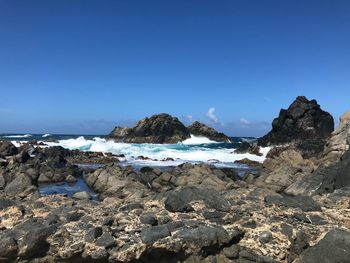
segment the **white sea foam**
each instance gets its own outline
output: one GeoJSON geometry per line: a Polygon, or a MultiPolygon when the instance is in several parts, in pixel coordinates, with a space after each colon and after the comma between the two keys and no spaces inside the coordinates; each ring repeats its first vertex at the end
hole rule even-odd
{"type": "Polygon", "coordinates": [[[203,137],[195,136],[191,134],[191,138],[185,140],[181,142],[182,144],[189,145],[197,145],[204,144],[217,143],[219,142],[213,141],[205,137],[203,137]]]}
{"type": "Polygon", "coordinates": [[[82,136],[75,139],[60,140],[59,142],[47,142],[45,143],[51,146],[56,146],[58,145],[68,149],[78,149],[83,151],[106,152],[110,152],[117,155],[124,154],[126,162],[138,165],[154,165],[158,166],[177,165],[186,162],[213,162],[219,166],[235,166],[234,161],[246,158],[254,161],[263,162],[267,153],[270,148],[262,148],[263,157],[250,154],[239,154],[233,153],[233,148],[208,147],[202,144],[215,143],[206,138],[191,136],[191,138],[181,143],[175,144],[139,144],[117,143],[113,141],[97,137],[92,139],[86,139],[82,136]],[[136,158],[140,156],[149,158],[152,160],[147,160],[136,158]],[[168,161],[161,161],[167,158],[171,158],[174,160],[168,161]]]}
{"type": "Polygon", "coordinates": [[[9,138],[27,138],[33,136],[30,134],[27,134],[23,135],[10,135],[4,136],[2,137],[9,138]]]}
{"type": "Polygon", "coordinates": [[[46,134],[42,135],[43,138],[50,137],[52,135],[50,134],[46,134]]]}

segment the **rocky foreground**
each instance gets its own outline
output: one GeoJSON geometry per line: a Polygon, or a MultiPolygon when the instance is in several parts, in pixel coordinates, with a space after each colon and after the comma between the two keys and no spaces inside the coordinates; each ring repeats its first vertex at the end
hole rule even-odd
{"type": "MultiPolygon", "coordinates": [[[[42,148],[27,145],[17,148],[8,142],[0,142],[0,262],[209,262],[267,262],[293,262],[298,263],[349,262],[350,254],[350,113],[344,114],[337,129],[329,128],[327,134],[318,132],[322,118],[312,117],[319,116],[320,107],[314,108],[315,102],[298,98],[295,103],[309,104],[300,108],[294,105],[277,121],[285,128],[284,122],[288,122],[293,111],[300,111],[299,118],[308,118],[307,122],[294,119],[300,126],[282,145],[266,142],[273,147],[263,164],[242,161],[254,166],[257,172],[248,172],[241,178],[235,169],[219,168],[206,164],[185,164],[163,170],[146,166],[137,171],[132,167],[120,167],[117,156],[66,150],[60,147],[42,148]],[[41,183],[64,182],[73,182],[81,178],[100,196],[100,201],[93,201],[87,192],[76,193],[72,198],[61,195],[41,196],[37,188],[41,183]],[[316,151],[313,142],[301,146],[302,138],[296,137],[300,130],[312,130],[325,140],[323,149],[316,151]],[[76,163],[97,163],[105,165],[97,169],[81,169],[76,163]]],[[[259,153],[259,145],[244,145],[237,150],[259,153]]],[[[276,125],[272,133],[281,133],[276,125]]]]}

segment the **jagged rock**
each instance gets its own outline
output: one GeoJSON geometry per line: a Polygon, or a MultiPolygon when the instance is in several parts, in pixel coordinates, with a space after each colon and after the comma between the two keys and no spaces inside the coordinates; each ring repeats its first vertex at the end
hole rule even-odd
{"type": "Polygon", "coordinates": [[[208,126],[197,121],[196,121],[187,127],[190,134],[197,136],[202,136],[210,139],[211,140],[219,142],[227,142],[229,143],[231,141],[230,138],[225,135],[225,134],[217,132],[216,130],[208,126]]]}
{"type": "Polygon", "coordinates": [[[239,252],[240,262],[251,262],[268,263],[275,263],[276,261],[271,258],[271,257],[259,255],[250,250],[246,249],[247,250],[242,250],[239,252]]]}
{"type": "Polygon", "coordinates": [[[303,252],[300,257],[300,263],[308,263],[331,262],[344,263],[349,262],[350,254],[350,232],[341,230],[332,230],[325,235],[325,237],[314,246],[310,247],[303,252]]]}
{"type": "Polygon", "coordinates": [[[151,213],[145,213],[141,215],[140,218],[141,223],[146,224],[153,225],[151,226],[156,226],[158,223],[158,221],[155,215],[151,213]]]}
{"type": "Polygon", "coordinates": [[[12,143],[8,141],[0,141],[0,157],[3,157],[15,155],[18,153],[18,149],[12,143]]]}
{"type": "MultiPolygon", "coordinates": [[[[211,188],[217,191],[226,190],[230,189],[230,185],[232,184],[232,180],[238,179],[232,171],[228,169],[219,169],[207,164],[198,164],[194,165],[189,163],[186,163],[181,165],[168,172],[171,174],[169,180],[169,185],[180,187],[190,186],[194,186],[198,188],[211,188]]],[[[162,184],[159,177],[156,181],[162,184]]]]}
{"type": "Polygon", "coordinates": [[[127,128],[115,127],[114,129],[107,137],[116,141],[130,143],[177,143],[185,140],[191,137],[191,135],[206,137],[212,140],[220,142],[230,142],[230,139],[224,134],[218,132],[214,129],[196,121],[192,125],[185,127],[177,118],[165,113],[161,113],[139,121],[133,128],[127,128]]]}
{"type": "Polygon", "coordinates": [[[194,245],[200,249],[205,248],[209,249],[216,246],[221,246],[221,245],[230,243],[231,239],[229,234],[227,232],[223,227],[204,226],[200,226],[195,228],[183,228],[177,231],[173,236],[182,240],[187,243],[194,245]]]}
{"type": "Polygon", "coordinates": [[[49,249],[50,245],[47,241],[47,237],[54,233],[57,229],[53,226],[44,226],[38,229],[36,228],[30,230],[24,237],[21,241],[20,244],[20,249],[19,253],[20,257],[26,259],[36,257],[44,256],[49,249]]]}
{"type": "Polygon", "coordinates": [[[273,205],[283,206],[289,208],[299,208],[303,211],[321,211],[321,206],[310,197],[308,196],[281,196],[275,195],[273,196],[267,196],[265,197],[265,201],[268,206],[273,205]]]}
{"type": "Polygon", "coordinates": [[[302,142],[301,148],[305,149],[307,155],[311,155],[319,153],[323,148],[322,143],[324,146],[326,140],[334,129],[334,122],[333,118],[329,113],[322,110],[315,99],[310,101],[303,96],[299,96],[289,107],[287,110],[283,109],[280,112],[278,117],[273,120],[272,126],[272,130],[267,134],[261,138],[258,139],[258,144],[261,146],[275,145],[295,142],[298,143],[302,142]],[[305,143],[307,141],[307,146],[305,143]]]}
{"type": "Polygon", "coordinates": [[[177,118],[172,116],[168,114],[162,113],[163,114],[154,115],[149,118],[146,118],[140,121],[132,128],[125,128],[117,127],[110,133],[108,137],[117,141],[125,142],[130,143],[176,143],[184,140],[190,137],[188,130],[177,118]]]}
{"type": "Polygon", "coordinates": [[[303,231],[298,231],[296,235],[291,242],[289,249],[288,262],[294,262],[294,261],[303,251],[309,247],[309,238],[305,232],[303,231]]]}
{"type": "Polygon", "coordinates": [[[219,211],[227,211],[227,204],[220,196],[218,192],[212,189],[201,189],[194,187],[184,187],[178,191],[174,191],[169,194],[165,201],[165,207],[168,211],[175,212],[189,212],[193,210],[189,202],[196,201],[202,201],[206,203],[210,207],[215,209],[219,211]]]}
{"type": "Polygon", "coordinates": [[[13,261],[16,257],[18,252],[18,248],[16,240],[12,237],[8,236],[5,236],[0,234],[0,240],[1,238],[0,247],[0,262],[9,262],[13,261]]]}
{"type": "Polygon", "coordinates": [[[147,244],[153,243],[160,239],[164,238],[171,235],[171,234],[167,226],[165,225],[161,226],[154,226],[147,228],[143,229],[140,234],[142,241],[147,244]]]}
{"type": "Polygon", "coordinates": [[[17,175],[11,182],[7,184],[4,190],[5,193],[9,195],[16,196],[26,196],[27,194],[36,192],[37,190],[36,186],[34,186],[31,178],[27,175],[23,173],[17,175]]]}
{"type": "Polygon", "coordinates": [[[95,243],[96,245],[101,247],[110,248],[114,246],[115,246],[116,242],[112,235],[109,233],[103,233],[96,241],[95,243]]]}
{"type": "Polygon", "coordinates": [[[286,193],[296,195],[302,194],[303,195],[310,195],[324,193],[329,193],[335,190],[343,188],[350,187],[350,149],[341,157],[341,160],[331,165],[327,166],[321,166],[313,173],[309,175],[305,176],[301,178],[291,185],[286,189],[286,193]]]}
{"type": "Polygon", "coordinates": [[[16,205],[16,202],[13,200],[6,198],[0,198],[0,210],[5,209],[12,206],[16,205]]]}
{"type": "Polygon", "coordinates": [[[235,149],[234,153],[238,154],[242,154],[247,153],[259,156],[262,156],[262,153],[260,153],[260,148],[259,146],[255,144],[251,144],[245,141],[244,141],[235,149]]]}
{"type": "Polygon", "coordinates": [[[228,258],[231,259],[237,259],[239,256],[239,246],[237,245],[233,245],[229,247],[225,247],[223,250],[224,255],[228,258]]]}
{"type": "Polygon", "coordinates": [[[21,163],[25,163],[30,159],[30,155],[25,151],[21,151],[21,152],[14,156],[13,155],[13,160],[11,161],[21,163]]]}
{"type": "Polygon", "coordinates": [[[297,150],[288,149],[287,150],[280,152],[279,155],[273,154],[273,158],[268,158],[264,161],[263,166],[264,168],[261,174],[261,176],[257,178],[255,184],[258,186],[263,186],[276,191],[281,192],[299,179],[313,172],[316,166],[312,161],[303,158],[301,154],[297,150]]]}
{"type": "Polygon", "coordinates": [[[95,227],[93,228],[88,230],[85,236],[85,240],[86,242],[90,242],[90,243],[94,242],[95,239],[99,237],[103,234],[103,231],[101,227],[95,227]]]}
{"type": "Polygon", "coordinates": [[[115,196],[124,199],[126,198],[135,199],[142,197],[142,195],[150,191],[148,186],[142,183],[143,179],[132,171],[127,168],[120,167],[116,163],[108,166],[97,169],[93,173],[88,173],[85,177],[86,182],[96,193],[101,193],[101,197],[111,196],[115,196]]]}
{"type": "Polygon", "coordinates": [[[350,111],[345,113],[340,117],[340,121],[339,125],[336,130],[332,133],[330,138],[327,143],[324,152],[323,157],[321,162],[325,165],[328,165],[333,163],[337,161],[339,161],[340,157],[349,149],[350,141],[350,111]]]}

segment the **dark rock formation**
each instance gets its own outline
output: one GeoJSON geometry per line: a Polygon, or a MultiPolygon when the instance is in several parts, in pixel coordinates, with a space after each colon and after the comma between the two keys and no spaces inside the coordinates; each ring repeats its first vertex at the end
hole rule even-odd
{"type": "Polygon", "coordinates": [[[190,137],[189,131],[177,118],[172,116],[168,114],[162,113],[163,114],[154,115],[149,118],[146,118],[140,121],[132,128],[125,128],[117,127],[110,133],[108,137],[118,141],[129,143],[176,143],[184,140],[190,137]]]}
{"type": "Polygon", "coordinates": [[[234,152],[238,154],[250,153],[251,154],[259,156],[262,156],[262,153],[260,153],[260,147],[255,144],[251,144],[247,142],[243,141],[235,150],[234,152]]]}
{"type": "Polygon", "coordinates": [[[208,126],[197,121],[196,121],[187,127],[190,134],[197,136],[203,136],[208,138],[211,140],[219,142],[230,142],[230,139],[225,134],[217,132],[216,130],[208,126]]]}
{"type": "Polygon", "coordinates": [[[324,238],[320,241],[314,246],[310,247],[304,251],[301,255],[300,260],[301,263],[308,263],[331,262],[344,263],[349,262],[350,254],[350,232],[346,231],[338,230],[334,230],[327,233],[324,238]]]}
{"type": "Polygon", "coordinates": [[[258,139],[258,144],[261,146],[275,145],[295,142],[299,143],[304,141],[303,146],[302,147],[306,149],[309,155],[322,150],[326,139],[329,137],[334,128],[334,122],[333,118],[329,113],[322,110],[315,99],[310,101],[303,96],[299,96],[289,107],[287,110],[283,109],[280,112],[278,117],[273,120],[272,129],[268,134],[258,139]],[[309,141],[308,145],[305,145],[305,141],[309,141]]]}
{"type": "Polygon", "coordinates": [[[290,207],[295,208],[299,208],[303,211],[321,211],[321,206],[312,199],[311,197],[307,196],[280,196],[274,195],[276,196],[267,196],[265,197],[265,201],[268,206],[273,205],[283,206],[288,208],[290,207]]]}
{"type": "Polygon", "coordinates": [[[187,128],[177,118],[165,113],[161,113],[139,121],[133,128],[126,128],[116,127],[107,137],[119,142],[134,143],[169,143],[171,144],[180,142],[190,138],[190,134],[206,137],[212,140],[220,142],[230,142],[230,139],[225,135],[216,131],[216,130],[198,122],[195,122],[187,128]]]}
{"type": "Polygon", "coordinates": [[[80,176],[81,170],[75,165],[68,163],[65,157],[71,152],[60,147],[52,147],[48,148],[39,148],[35,149],[35,156],[31,157],[27,151],[33,151],[30,149],[20,148],[22,152],[7,158],[3,166],[0,170],[0,189],[3,189],[5,193],[12,196],[23,197],[31,195],[39,196],[38,188],[38,184],[41,183],[64,182],[68,178],[74,179],[76,177],[80,176]]]}
{"type": "Polygon", "coordinates": [[[179,191],[171,192],[168,196],[165,201],[165,207],[168,211],[175,212],[189,212],[194,210],[190,205],[190,202],[198,200],[203,201],[208,207],[213,208],[217,211],[228,211],[227,204],[222,199],[217,191],[210,189],[199,189],[195,187],[184,187],[179,191]]]}
{"type": "Polygon", "coordinates": [[[10,156],[14,155],[18,153],[18,150],[11,142],[7,141],[0,141],[0,157],[3,157],[10,156]]]}

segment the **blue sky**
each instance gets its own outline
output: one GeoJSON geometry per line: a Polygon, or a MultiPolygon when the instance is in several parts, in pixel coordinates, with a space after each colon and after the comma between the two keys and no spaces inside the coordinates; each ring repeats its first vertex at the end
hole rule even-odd
{"type": "Polygon", "coordinates": [[[85,0],[33,1],[0,0],[0,133],[47,133],[106,134],[116,125],[132,125],[136,120],[155,113],[167,112],[178,117],[186,123],[195,120],[203,121],[232,136],[260,136],[270,129],[272,120],[282,107],[287,107],[298,94],[315,99],[337,119],[344,112],[350,109],[350,1],[294,0],[243,0],[217,1],[197,0],[169,1],[165,0],[95,1],[85,0]]]}

